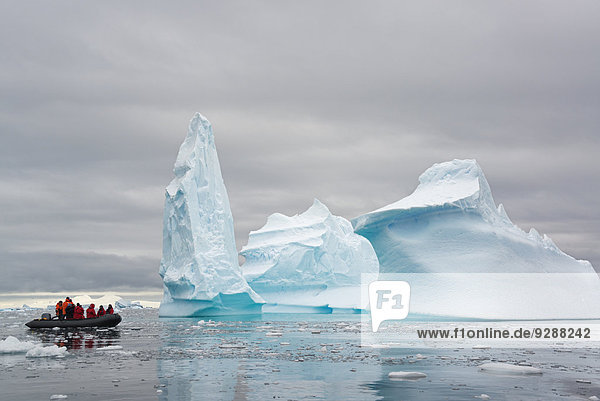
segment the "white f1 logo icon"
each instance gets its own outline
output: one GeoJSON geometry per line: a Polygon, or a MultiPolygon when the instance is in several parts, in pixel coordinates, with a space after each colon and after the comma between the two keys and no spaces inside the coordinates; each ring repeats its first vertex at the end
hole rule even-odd
{"type": "Polygon", "coordinates": [[[372,325],[372,331],[377,332],[381,323],[386,320],[401,320],[406,318],[409,312],[410,294],[410,285],[404,281],[374,281],[369,284],[369,295],[372,325]]]}

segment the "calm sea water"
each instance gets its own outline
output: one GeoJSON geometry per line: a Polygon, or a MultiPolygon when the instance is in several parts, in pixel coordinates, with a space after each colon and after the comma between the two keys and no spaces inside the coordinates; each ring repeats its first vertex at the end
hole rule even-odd
{"type": "Polygon", "coordinates": [[[38,315],[40,311],[0,312],[0,340],[11,335],[23,340],[66,346],[70,350],[65,358],[26,358],[24,354],[0,355],[0,400],[49,400],[52,395],[67,395],[69,400],[376,400],[468,400],[485,393],[493,400],[586,400],[593,396],[600,396],[600,350],[596,349],[497,349],[377,349],[360,347],[360,315],[267,315],[251,320],[226,319],[198,324],[199,319],[159,319],[155,309],[122,311],[123,321],[116,329],[90,330],[29,330],[23,324],[38,315]],[[478,371],[478,365],[491,361],[503,361],[511,363],[529,363],[544,370],[542,376],[498,376],[478,371]],[[393,381],[388,378],[388,372],[399,370],[419,371],[427,374],[426,378],[415,381],[393,381]]]}

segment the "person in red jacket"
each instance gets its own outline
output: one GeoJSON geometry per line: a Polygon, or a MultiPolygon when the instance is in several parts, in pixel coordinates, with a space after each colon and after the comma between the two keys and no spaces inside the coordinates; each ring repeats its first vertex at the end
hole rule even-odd
{"type": "Polygon", "coordinates": [[[70,298],[68,297],[66,297],[65,301],[62,302],[62,312],[64,317],[67,317],[67,312],[66,312],[68,305],[73,304],[70,298]]]}
{"type": "Polygon", "coordinates": [[[60,319],[58,320],[63,320],[64,316],[63,314],[63,310],[62,301],[58,301],[58,302],[55,309],[56,311],[56,316],[60,319]]]}
{"type": "Polygon", "coordinates": [[[75,319],[84,319],[84,310],[82,306],[78,303],[76,305],[73,317],[75,319]]]}
{"type": "Polygon", "coordinates": [[[100,305],[97,315],[98,317],[103,316],[107,313],[106,312],[103,307],[103,305],[100,305]]]}
{"type": "Polygon", "coordinates": [[[111,304],[109,304],[106,310],[106,313],[109,314],[113,314],[114,312],[113,308],[111,304]]]}
{"type": "Polygon", "coordinates": [[[91,318],[96,318],[95,306],[92,302],[86,311],[86,316],[88,319],[91,318]]]}

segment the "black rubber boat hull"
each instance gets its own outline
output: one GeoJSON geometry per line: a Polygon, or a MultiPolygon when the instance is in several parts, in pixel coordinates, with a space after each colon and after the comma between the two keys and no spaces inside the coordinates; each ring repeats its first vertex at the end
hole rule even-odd
{"type": "Polygon", "coordinates": [[[122,319],[119,314],[108,314],[103,316],[95,318],[83,319],[59,320],[44,320],[36,319],[26,323],[26,326],[30,328],[69,328],[92,327],[114,327],[120,323],[122,319]]]}

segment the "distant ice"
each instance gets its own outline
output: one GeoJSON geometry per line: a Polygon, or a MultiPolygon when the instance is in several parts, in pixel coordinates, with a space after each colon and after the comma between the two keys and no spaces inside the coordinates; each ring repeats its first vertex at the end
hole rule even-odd
{"type": "MultiPolygon", "coordinates": [[[[91,297],[90,295],[74,292],[70,296],[73,301],[86,307],[93,303],[98,307],[100,305],[106,306],[110,304],[117,309],[130,308],[159,308],[160,302],[141,299],[129,300],[123,296],[113,292],[109,292],[97,297],[91,297]]],[[[43,310],[47,310],[53,313],[56,303],[60,300],[64,300],[65,296],[70,295],[67,293],[58,293],[54,294],[48,293],[31,293],[27,304],[22,305],[17,301],[3,300],[1,311],[20,311],[43,310]]],[[[137,297],[139,294],[132,294],[137,297]]]]}
{"type": "Polygon", "coordinates": [[[134,300],[130,301],[123,299],[115,301],[114,306],[122,309],[131,308],[135,309],[148,308],[159,308],[161,303],[156,301],[138,300],[134,300]]]}

